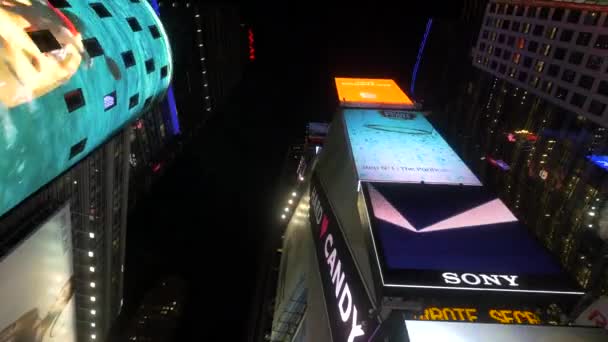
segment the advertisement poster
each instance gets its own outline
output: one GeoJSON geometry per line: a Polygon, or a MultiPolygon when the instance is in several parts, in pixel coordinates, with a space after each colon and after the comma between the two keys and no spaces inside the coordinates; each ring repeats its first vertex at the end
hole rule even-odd
{"type": "Polygon", "coordinates": [[[333,342],[367,342],[379,324],[374,317],[370,317],[369,313],[373,308],[364,286],[358,270],[338,222],[332,210],[321,184],[316,175],[313,175],[310,193],[310,220],[325,300],[333,342]]]}
{"type": "Polygon", "coordinates": [[[430,184],[406,184],[366,183],[363,188],[369,214],[377,260],[383,275],[384,286],[465,290],[470,289],[477,290],[532,293],[530,292],[576,295],[583,294],[565,274],[558,263],[517,219],[500,199],[478,186],[461,186],[430,184]]]}
{"type": "Polygon", "coordinates": [[[0,335],[0,342],[76,342],[75,319],[75,306],[73,276],[71,228],[69,205],[55,213],[55,214],[7,255],[0,259],[0,335]]]}
{"type": "Polygon", "coordinates": [[[389,110],[359,109],[345,109],[343,113],[352,152],[360,180],[365,181],[403,183],[420,183],[482,185],[476,177],[428,121],[424,116],[416,112],[389,110]]]}

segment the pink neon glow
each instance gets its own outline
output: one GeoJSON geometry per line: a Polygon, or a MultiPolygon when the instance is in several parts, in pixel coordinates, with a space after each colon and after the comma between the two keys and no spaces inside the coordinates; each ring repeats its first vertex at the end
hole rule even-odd
{"type": "Polygon", "coordinates": [[[328,224],[329,222],[327,216],[324,215],[322,221],[320,235],[321,239],[324,236],[327,230],[328,224]]]}
{"type": "Polygon", "coordinates": [[[161,165],[163,164],[159,163],[157,165],[156,163],[153,167],[153,172],[157,172],[161,169],[161,165]]]}

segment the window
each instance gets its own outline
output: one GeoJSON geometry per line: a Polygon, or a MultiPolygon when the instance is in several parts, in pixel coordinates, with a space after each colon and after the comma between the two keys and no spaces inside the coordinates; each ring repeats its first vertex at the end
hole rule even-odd
{"type": "Polygon", "coordinates": [[[77,109],[84,106],[85,102],[81,88],[80,88],[73,90],[64,94],[64,98],[68,111],[68,112],[72,112],[77,109]]]}
{"type": "Polygon", "coordinates": [[[505,14],[508,15],[513,15],[514,10],[514,6],[512,5],[507,4],[505,7],[505,14]]]}
{"type": "Polygon", "coordinates": [[[504,44],[505,40],[505,35],[501,33],[502,34],[499,34],[498,38],[498,42],[502,44],[504,44]]]}
{"type": "Polygon", "coordinates": [[[81,140],[81,141],[74,145],[70,148],[70,152],[69,159],[71,159],[83,151],[86,145],[87,139],[88,138],[85,138],[81,140]]]}
{"type": "Polygon", "coordinates": [[[599,35],[596,40],[595,47],[601,49],[608,49],[608,35],[599,35]]]}
{"type": "Polygon", "coordinates": [[[519,64],[520,63],[520,59],[521,57],[520,53],[515,53],[513,56],[513,61],[515,64],[519,64]]]}
{"type": "Polygon", "coordinates": [[[502,24],[503,20],[503,19],[498,18],[496,21],[496,25],[495,26],[496,28],[500,28],[502,24]]]}
{"type": "Polygon", "coordinates": [[[564,101],[568,94],[568,90],[562,87],[558,87],[556,91],[555,96],[556,98],[564,101]]]}
{"type": "Polygon", "coordinates": [[[494,52],[494,56],[497,57],[499,57],[501,55],[502,51],[502,49],[500,48],[495,48],[494,52]]]}
{"type": "Polygon", "coordinates": [[[539,43],[535,41],[530,41],[528,44],[528,48],[527,50],[534,53],[537,52],[539,43]]]}
{"type": "Polygon", "coordinates": [[[554,8],[554,10],[551,20],[556,21],[561,21],[563,18],[565,12],[564,8],[554,8]]]}
{"type": "Polygon", "coordinates": [[[549,81],[545,80],[547,81],[543,81],[542,90],[547,93],[550,93],[552,89],[553,85],[552,81],[549,81]]]}
{"type": "Polygon", "coordinates": [[[490,26],[491,24],[491,19],[492,19],[491,17],[487,17],[485,23],[486,26],[490,26]]]}
{"type": "Polygon", "coordinates": [[[564,60],[565,56],[567,52],[567,51],[565,48],[561,48],[559,47],[555,49],[554,54],[554,59],[559,60],[564,60]]]}
{"type": "Polygon", "coordinates": [[[103,101],[104,111],[107,111],[116,106],[117,101],[116,100],[116,91],[114,91],[108,94],[103,97],[103,101]]]}
{"type": "Polygon", "coordinates": [[[498,65],[498,63],[494,60],[493,60],[490,65],[490,67],[492,70],[496,70],[496,69],[498,65]]]}
{"type": "Polygon", "coordinates": [[[484,39],[488,39],[488,36],[489,34],[487,30],[483,30],[482,34],[482,38],[484,39]]]}
{"type": "Polygon", "coordinates": [[[148,27],[151,34],[154,39],[157,39],[161,37],[160,33],[157,26],[156,25],[152,25],[148,27]]]}
{"type": "Polygon", "coordinates": [[[532,18],[534,18],[536,16],[536,12],[537,8],[535,7],[529,7],[527,13],[527,17],[532,18]]]}
{"type": "Polygon", "coordinates": [[[60,8],[64,8],[71,7],[71,6],[67,0],[49,0],[49,2],[53,7],[60,8]]]}
{"type": "Polygon", "coordinates": [[[516,69],[514,67],[510,67],[509,70],[509,76],[513,78],[514,78],[516,73],[516,69]]]}
{"type": "Polygon", "coordinates": [[[535,71],[539,72],[540,73],[542,72],[544,68],[545,62],[541,60],[537,60],[534,67],[535,71]]]}
{"type": "Polygon", "coordinates": [[[510,20],[504,20],[502,23],[502,24],[501,28],[505,30],[508,30],[510,26],[510,20]]]}
{"type": "Polygon", "coordinates": [[[579,65],[581,64],[584,54],[582,52],[576,51],[571,51],[570,55],[569,56],[568,61],[570,64],[579,65]]]}
{"type": "Polygon", "coordinates": [[[579,80],[578,85],[582,88],[589,90],[591,89],[594,81],[594,77],[587,75],[581,75],[580,79],[579,80]]]}
{"type": "Polygon", "coordinates": [[[164,65],[166,66],[161,67],[160,72],[161,79],[163,79],[168,76],[168,66],[164,65]]]}
{"type": "Polygon", "coordinates": [[[529,82],[532,87],[537,88],[539,83],[539,79],[540,80],[538,76],[533,76],[530,80],[530,82],[529,82]]]}
{"type": "Polygon", "coordinates": [[[550,8],[548,7],[542,7],[539,12],[539,18],[542,19],[548,19],[550,8]]]}
{"type": "Polygon", "coordinates": [[[495,41],[496,40],[496,36],[497,36],[496,32],[491,32],[490,39],[491,41],[495,41]]]}
{"type": "Polygon", "coordinates": [[[523,63],[524,67],[529,68],[533,65],[532,64],[533,59],[530,57],[524,57],[524,61],[523,63]]]}
{"type": "Polygon", "coordinates": [[[586,100],[586,96],[577,93],[573,93],[573,95],[571,98],[570,103],[575,106],[579,108],[582,108],[586,100]]]}
{"type": "Polygon", "coordinates": [[[542,46],[541,51],[544,56],[548,56],[551,50],[551,45],[543,43],[542,46]]]}
{"type": "Polygon", "coordinates": [[[546,32],[545,36],[547,39],[551,39],[551,40],[555,39],[556,34],[557,30],[557,27],[550,27],[546,32]]]}
{"type": "Polygon", "coordinates": [[[131,109],[136,106],[139,102],[139,93],[132,95],[129,100],[129,109],[131,109]]]}
{"type": "Polygon", "coordinates": [[[104,50],[103,49],[96,38],[91,38],[83,40],[82,41],[84,47],[91,58],[92,58],[103,55],[104,54],[104,50]]]}
{"type": "Polygon", "coordinates": [[[577,37],[576,44],[582,46],[588,46],[591,39],[592,34],[589,32],[579,32],[577,37]]]}
{"type": "Polygon", "coordinates": [[[513,23],[511,29],[511,30],[515,32],[519,32],[520,28],[520,22],[516,21],[513,21],[513,23]]]}
{"type": "Polygon", "coordinates": [[[550,64],[547,71],[547,74],[552,77],[557,77],[559,73],[560,69],[560,67],[559,66],[554,64],[550,64]]]}
{"type": "Polygon", "coordinates": [[[606,96],[608,96],[608,81],[602,81],[604,80],[600,81],[598,88],[597,93],[606,96]]]}
{"type": "Polygon", "coordinates": [[[597,25],[600,16],[598,12],[587,12],[584,18],[583,23],[585,25],[593,26],[597,25]]]}
{"type": "Polygon", "coordinates": [[[139,23],[135,17],[129,17],[128,19],[127,17],[127,22],[129,25],[132,31],[135,32],[141,31],[142,29],[139,23]]]}
{"type": "Polygon", "coordinates": [[[501,63],[499,66],[499,73],[504,74],[505,74],[506,70],[506,65],[501,63]]]}
{"type": "Polygon", "coordinates": [[[525,7],[521,5],[517,6],[516,12],[516,16],[523,16],[525,11],[525,7]]]}
{"type": "Polygon", "coordinates": [[[536,36],[541,36],[544,30],[544,26],[542,25],[535,25],[533,32],[533,35],[536,36]]]}
{"type": "Polygon", "coordinates": [[[145,100],[144,104],[145,105],[143,106],[147,108],[150,104],[152,100],[152,96],[150,96],[145,100]]]}
{"type": "Polygon", "coordinates": [[[515,37],[511,36],[510,35],[507,39],[507,45],[511,47],[514,47],[515,43],[515,37]]]}
{"type": "Polygon", "coordinates": [[[593,114],[598,116],[602,116],[606,108],[606,104],[600,102],[596,100],[592,100],[589,106],[589,112],[593,114]]]}
{"type": "Polygon", "coordinates": [[[576,74],[573,70],[565,69],[562,75],[562,80],[566,82],[571,83],[573,82],[576,75],[576,74]]]}
{"type": "Polygon", "coordinates": [[[130,50],[122,53],[121,54],[122,58],[126,68],[128,68],[134,66],[136,63],[133,53],[130,50]]]}
{"type": "Polygon", "coordinates": [[[526,73],[528,72],[520,71],[518,75],[518,80],[521,82],[526,82],[528,74],[526,73]]]}
{"type": "Polygon", "coordinates": [[[480,42],[479,46],[479,50],[481,51],[485,51],[486,45],[484,42],[480,42]]]}
{"type": "Polygon", "coordinates": [[[530,25],[531,27],[530,23],[524,23],[522,30],[522,31],[524,34],[528,34],[530,30],[530,25]]]}
{"type": "Polygon", "coordinates": [[[100,18],[105,18],[113,16],[111,14],[103,4],[99,2],[95,2],[97,3],[90,3],[90,6],[96,13],[100,18]]]}
{"type": "Polygon", "coordinates": [[[575,10],[571,9],[568,15],[567,20],[568,23],[578,24],[579,21],[581,16],[581,11],[579,10],[575,10]]]}
{"type": "Polygon", "coordinates": [[[510,60],[511,56],[511,51],[507,50],[504,50],[503,55],[503,60],[507,61],[510,60]]]}
{"type": "Polygon", "coordinates": [[[518,47],[519,49],[523,49],[525,45],[525,39],[520,37],[518,40],[518,47]]]}
{"type": "Polygon", "coordinates": [[[562,30],[560,37],[560,41],[565,42],[570,42],[572,39],[574,32],[571,30],[562,30]]]}
{"type": "Polygon", "coordinates": [[[588,61],[587,62],[586,67],[592,70],[600,70],[601,67],[603,63],[603,57],[594,55],[589,55],[588,61]]]}
{"type": "Polygon", "coordinates": [[[155,69],[154,60],[152,59],[148,59],[145,63],[146,71],[148,74],[154,71],[155,69]]]}
{"type": "Polygon", "coordinates": [[[496,3],[492,3],[490,4],[489,13],[495,13],[496,7],[496,3]]]}
{"type": "Polygon", "coordinates": [[[42,30],[36,31],[27,32],[31,39],[41,52],[42,53],[50,52],[61,48],[60,44],[49,30],[42,30]]]}
{"type": "Polygon", "coordinates": [[[503,6],[502,4],[497,4],[496,11],[497,14],[502,14],[503,6]]]}
{"type": "Polygon", "coordinates": [[[488,48],[488,54],[492,55],[491,54],[493,53],[494,49],[495,48],[491,45],[489,45],[488,48]]]}

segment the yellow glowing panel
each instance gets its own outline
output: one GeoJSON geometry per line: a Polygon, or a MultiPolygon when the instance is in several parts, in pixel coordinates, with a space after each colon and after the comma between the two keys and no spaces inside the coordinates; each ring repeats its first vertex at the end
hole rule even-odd
{"type": "Polygon", "coordinates": [[[387,79],[342,78],[335,78],[336,85],[341,105],[352,107],[375,107],[379,108],[383,107],[394,108],[412,108],[414,105],[413,101],[403,92],[393,80],[387,79]]]}

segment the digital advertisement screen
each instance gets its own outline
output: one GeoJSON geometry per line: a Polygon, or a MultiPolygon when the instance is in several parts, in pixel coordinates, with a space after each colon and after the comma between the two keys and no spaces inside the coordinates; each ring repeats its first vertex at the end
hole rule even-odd
{"type": "Polygon", "coordinates": [[[0,149],[0,217],[9,210],[82,159],[137,116],[164,94],[171,80],[172,68],[170,45],[160,21],[147,1],[129,1],[108,0],[101,2],[32,0],[28,1],[9,1],[0,6],[0,149]]]}
{"type": "Polygon", "coordinates": [[[599,342],[608,340],[608,333],[600,329],[559,326],[511,325],[497,324],[477,324],[453,322],[413,321],[407,320],[404,325],[407,332],[407,338],[404,342],[450,341],[485,342],[489,341],[496,342],[511,342],[515,341],[522,342],[599,342]]]}
{"type": "Polygon", "coordinates": [[[70,211],[66,205],[7,255],[0,258],[0,342],[69,342],[76,341],[75,308],[70,211]]]}
{"type": "Polygon", "coordinates": [[[476,177],[423,115],[416,112],[392,110],[358,109],[344,109],[343,114],[352,153],[360,180],[376,182],[411,183],[422,183],[481,185],[480,181],[476,177]]]}
{"type": "Polygon", "coordinates": [[[389,79],[346,78],[335,78],[336,87],[341,105],[346,106],[361,107],[412,108],[414,105],[413,101],[403,92],[393,80],[389,79]]]}
{"type": "Polygon", "coordinates": [[[419,288],[433,288],[449,290],[476,290],[514,292],[562,293],[572,295],[583,294],[565,274],[558,263],[517,219],[501,200],[479,186],[462,186],[431,184],[407,184],[365,183],[363,187],[377,261],[385,287],[419,288]]]}

